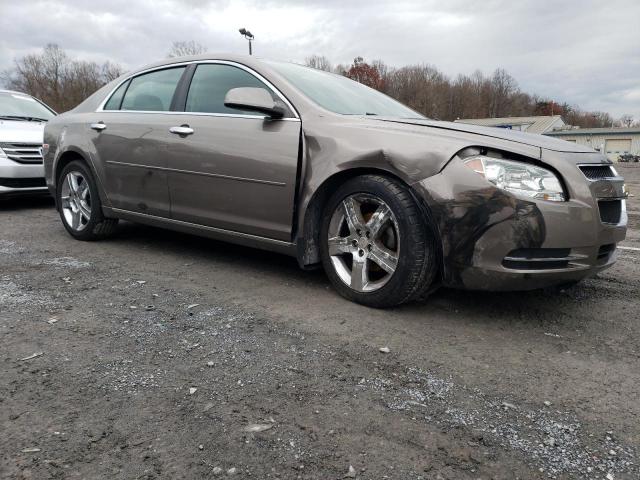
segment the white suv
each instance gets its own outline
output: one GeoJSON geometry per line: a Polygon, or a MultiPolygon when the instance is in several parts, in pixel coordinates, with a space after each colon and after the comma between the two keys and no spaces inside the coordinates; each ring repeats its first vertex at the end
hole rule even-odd
{"type": "Polygon", "coordinates": [[[24,93],[6,90],[0,90],[0,197],[10,194],[23,193],[47,193],[42,157],[42,149],[44,124],[57,114],[53,110],[40,101],[24,93]]]}

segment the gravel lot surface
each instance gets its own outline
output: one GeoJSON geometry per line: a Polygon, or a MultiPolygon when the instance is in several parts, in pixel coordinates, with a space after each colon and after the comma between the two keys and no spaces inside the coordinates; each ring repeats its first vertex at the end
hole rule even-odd
{"type": "MultiPolygon", "coordinates": [[[[292,258],[123,222],[115,239],[96,243],[76,242],[65,232],[49,199],[12,199],[0,203],[0,478],[136,478],[189,479],[212,478],[391,479],[640,478],[640,250],[620,250],[618,264],[598,277],[567,290],[501,294],[440,290],[426,302],[383,311],[369,309],[344,301],[333,292],[321,271],[301,272],[292,258]]],[[[634,197],[629,198],[630,230],[625,246],[640,249],[640,166],[620,166],[634,197]]]]}

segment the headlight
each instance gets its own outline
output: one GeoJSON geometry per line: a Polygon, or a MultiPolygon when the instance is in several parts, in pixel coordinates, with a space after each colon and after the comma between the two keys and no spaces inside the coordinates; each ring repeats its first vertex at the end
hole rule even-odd
{"type": "Polygon", "coordinates": [[[549,170],[522,162],[501,159],[484,156],[473,156],[464,161],[465,166],[471,169],[499,188],[520,196],[550,201],[566,201],[562,186],[557,176],[549,170]]]}
{"type": "Polygon", "coordinates": [[[0,158],[7,158],[6,154],[5,153],[2,149],[1,147],[0,150],[0,158]]]}

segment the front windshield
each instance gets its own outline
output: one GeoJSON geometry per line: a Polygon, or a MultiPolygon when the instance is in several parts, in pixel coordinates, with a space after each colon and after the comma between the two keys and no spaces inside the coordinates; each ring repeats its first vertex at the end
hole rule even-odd
{"type": "Polygon", "coordinates": [[[348,115],[374,115],[407,118],[426,118],[386,95],[346,77],[299,65],[285,62],[267,61],[267,63],[313,101],[322,107],[336,113],[348,115]]]}
{"type": "Polygon", "coordinates": [[[33,119],[48,120],[54,116],[53,112],[32,97],[24,94],[9,92],[0,92],[0,118],[11,118],[15,117],[17,120],[24,119],[33,119]]]}

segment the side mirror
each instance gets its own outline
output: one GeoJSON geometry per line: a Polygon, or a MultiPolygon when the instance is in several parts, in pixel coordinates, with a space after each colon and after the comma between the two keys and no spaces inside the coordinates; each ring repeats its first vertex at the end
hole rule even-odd
{"type": "Polygon", "coordinates": [[[258,112],[263,113],[273,118],[282,118],[286,111],[284,107],[274,100],[269,92],[263,88],[242,87],[229,90],[225,96],[224,105],[229,108],[258,112]]]}

